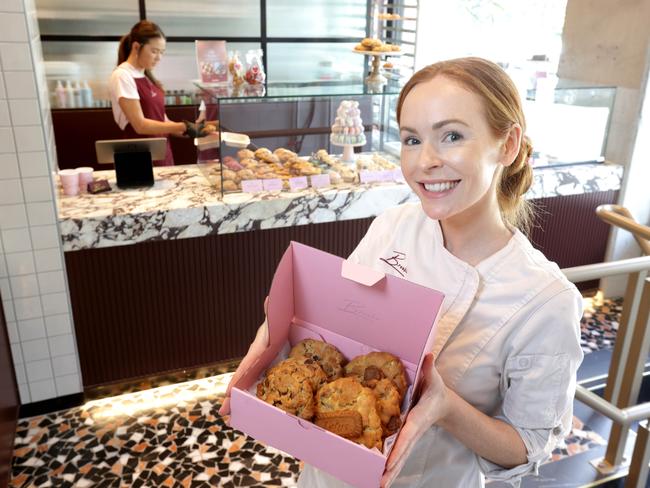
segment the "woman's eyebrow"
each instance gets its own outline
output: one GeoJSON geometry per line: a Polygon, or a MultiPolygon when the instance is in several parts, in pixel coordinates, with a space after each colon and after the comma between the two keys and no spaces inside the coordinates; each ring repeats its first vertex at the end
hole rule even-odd
{"type": "Polygon", "coordinates": [[[432,130],[437,130],[444,126],[449,124],[456,123],[470,127],[467,123],[460,119],[447,119],[434,123],[432,126],[432,130]]]}
{"type": "MultiPolygon", "coordinates": [[[[432,124],[432,130],[437,130],[449,124],[456,123],[469,127],[469,124],[460,119],[445,119],[432,124]]],[[[400,132],[404,131],[408,132],[417,133],[416,129],[406,126],[400,126],[400,132]]]]}

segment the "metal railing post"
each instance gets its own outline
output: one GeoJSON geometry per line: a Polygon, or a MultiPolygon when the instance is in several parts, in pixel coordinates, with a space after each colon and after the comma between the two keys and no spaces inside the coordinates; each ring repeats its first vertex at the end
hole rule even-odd
{"type": "MultiPolygon", "coordinates": [[[[624,366],[617,405],[621,409],[637,403],[645,365],[650,347],[650,331],[648,326],[650,318],[650,279],[646,278],[644,282],[638,313],[634,324],[628,356],[624,359],[624,366]]],[[[612,465],[617,465],[621,463],[626,439],[628,432],[628,428],[615,423],[612,427],[605,456],[605,460],[612,465]]]]}
{"type": "Polygon", "coordinates": [[[608,378],[603,397],[618,407],[626,407],[619,402],[620,386],[622,382],[624,369],[622,365],[627,359],[628,354],[631,341],[631,335],[628,331],[632,330],[637,315],[646,272],[638,272],[629,274],[628,282],[623,302],[621,318],[620,318],[608,373],[608,378]]]}
{"type": "Polygon", "coordinates": [[[640,423],[637,432],[637,436],[628,475],[625,486],[636,488],[645,488],[648,476],[650,457],[650,434],[648,422],[647,420],[640,423]]]}
{"type": "Polygon", "coordinates": [[[650,401],[637,405],[650,345],[650,278],[648,274],[650,267],[642,265],[650,254],[650,227],[638,224],[625,207],[614,205],[602,205],[597,208],[596,213],[605,222],[631,232],[646,257],[601,264],[576,267],[563,270],[570,280],[576,282],[618,274],[629,274],[621,318],[609,370],[604,399],[581,386],[577,386],[575,398],[612,420],[612,427],[609,437],[605,457],[591,462],[601,473],[615,471],[621,467],[630,427],[633,422],[643,420],[639,427],[625,487],[641,488],[646,486],[650,456],[650,401]]]}

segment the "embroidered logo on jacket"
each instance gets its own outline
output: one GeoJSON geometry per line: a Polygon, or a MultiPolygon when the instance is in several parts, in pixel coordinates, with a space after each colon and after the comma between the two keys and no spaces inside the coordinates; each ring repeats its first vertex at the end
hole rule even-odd
{"type": "Polygon", "coordinates": [[[394,254],[390,257],[386,258],[378,258],[382,261],[394,269],[399,275],[403,277],[407,274],[406,261],[406,254],[402,252],[398,251],[393,251],[394,254]]]}

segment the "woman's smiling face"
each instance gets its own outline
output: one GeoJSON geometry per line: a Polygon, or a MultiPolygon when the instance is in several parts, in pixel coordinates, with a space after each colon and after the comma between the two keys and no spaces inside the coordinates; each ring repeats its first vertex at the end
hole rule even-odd
{"type": "Polygon", "coordinates": [[[400,130],[402,171],[407,182],[419,197],[425,212],[432,219],[443,220],[455,217],[478,215],[486,211],[499,211],[496,196],[496,181],[503,154],[503,141],[495,137],[487,121],[484,105],[480,97],[445,76],[437,76],[431,80],[417,84],[405,98],[401,111],[400,130]]]}

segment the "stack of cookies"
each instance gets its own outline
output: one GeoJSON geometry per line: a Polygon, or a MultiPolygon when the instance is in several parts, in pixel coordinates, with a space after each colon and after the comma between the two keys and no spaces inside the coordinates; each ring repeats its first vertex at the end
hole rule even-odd
{"type": "Polygon", "coordinates": [[[364,38],[360,43],[356,45],[354,49],[357,51],[379,53],[397,52],[400,51],[400,47],[398,45],[390,44],[385,43],[380,40],[376,38],[364,38]]]}
{"type": "Polygon", "coordinates": [[[333,345],[307,338],[292,348],[288,358],[266,371],[264,379],[257,385],[257,396],[264,401],[301,418],[314,421],[316,425],[367,447],[382,449],[383,440],[397,431],[401,425],[401,405],[408,386],[404,367],[398,357],[386,352],[374,352],[356,357],[346,364],[346,359],[333,345]]]}
{"type": "Polygon", "coordinates": [[[237,158],[230,156],[223,157],[223,163],[224,167],[222,172],[223,180],[223,190],[228,191],[235,191],[240,189],[242,180],[261,179],[282,179],[284,183],[284,189],[289,189],[288,178],[296,176],[306,176],[320,174],[321,170],[309,162],[301,158],[294,152],[284,148],[279,148],[273,151],[263,147],[253,151],[246,149],[242,149],[237,152],[237,158]]]}

